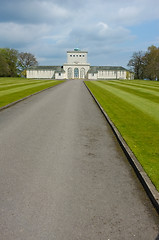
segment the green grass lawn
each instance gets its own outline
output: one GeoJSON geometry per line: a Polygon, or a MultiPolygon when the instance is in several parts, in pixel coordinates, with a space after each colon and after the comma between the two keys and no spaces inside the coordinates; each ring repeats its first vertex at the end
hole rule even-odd
{"type": "Polygon", "coordinates": [[[120,80],[116,81],[97,81],[85,82],[86,84],[95,96],[105,111],[118,129],[121,134],[139,161],[158,190],[159,192],[159,82],[146,81],[142,80],[120,80]]]}
{"type": "Polygon", "coordinates": [[[21,78],[0,78],[0,107],[6,106],[8,104],[23,98],[37,92],[50,87],[54,86],[63,82],[65,81],[45,80],[33,80],[21,78]]]}

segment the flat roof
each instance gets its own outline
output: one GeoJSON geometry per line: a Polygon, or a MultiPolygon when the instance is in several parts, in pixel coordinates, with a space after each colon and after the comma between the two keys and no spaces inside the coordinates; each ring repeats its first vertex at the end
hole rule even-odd
{"type": "Polygon", "coordinates": [[[67,53],[89,53],[87,51],[83,51],[79,50],[80,51],[67,51],[67,53]]]}

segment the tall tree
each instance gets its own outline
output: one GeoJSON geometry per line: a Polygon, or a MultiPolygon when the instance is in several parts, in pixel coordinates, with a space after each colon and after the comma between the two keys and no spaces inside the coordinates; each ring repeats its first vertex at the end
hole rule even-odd
{"type": "Polygon", "coordinates": [[[10,72],[9,66],[7,62],[6,61],[5,57],[0,53],[0,77],[5,77],[9,76],[10,72]]]}
{"type": "Polygon", "coordinates": [[[23,71],[25,70],[29,67],[38,65],[38,63],[34,55],[30,53],[21,52],[20,54],[19,52],[18,59],[18,67],[21,72],[25,72],[23,71]]]}
{"type": "Polygon", "coordinates": [[[25,75],[27,67],[34,66],[38,65],[38,63],[34,55],[30,53],[26,53],[22,52],[20,54],[17,50],[8,48],[0,48],[0,77],[4,76],[5,77],[15,77],[21,75],[25,75]]]}
{"type": "Polygon", "coordinates": [[[144,53],[141,51],[137,52],[134,52],[132,57],[129,62],[128,65],[134,73],[135,75],[134,77],[137,79],[143,79],[144,73],[144,63],[143,61],[144,53]]]}
{"type": "Polygon", "coordinates": [[[146,53],[144,57],[144,63],[145,67],[144,72],[145,77],[146,77],[152,80],[158,80],[159,78],[159,48],[156,48],[158,47],[152,45],[152,46],[149,47],[147,52],[146,53]]]}
{"type": "Polygon", "coordinates": [[[5,58],[7,65],[8,63],[9,71],[9,75],[7,76],[13,77],[17,76],[17,67],[18,55],[18,51],[14,49],[6,48],[1,48],[0,51],[1,55],[5,58]]]}

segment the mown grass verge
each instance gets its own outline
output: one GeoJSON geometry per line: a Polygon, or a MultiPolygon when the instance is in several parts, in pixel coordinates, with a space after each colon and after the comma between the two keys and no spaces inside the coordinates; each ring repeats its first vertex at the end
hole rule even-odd
{"type": "Polygon", "coordinates": [[[65,81],[45,80],[34,80],[19,78],[0,78],[0,107],[2,107],[26,97],[40,91],[64,82],[65,81]]]}
{"type": "Polygon", "coordinates": [[[141,164],[156,187],[159,192],[159,127],[159,83],[146,81],[136,81],[99,81],[85,82],[115,125],[130,148],[141,164]]]}

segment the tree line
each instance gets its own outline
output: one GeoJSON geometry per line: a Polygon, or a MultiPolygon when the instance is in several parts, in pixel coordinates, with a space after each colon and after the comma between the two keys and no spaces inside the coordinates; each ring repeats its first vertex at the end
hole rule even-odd
{"type": "MultiPolygon", "coordinates": [[[[26,76],[26,69],[29,67],[38,65],[38,63],[34,55],[30,53],[23,52],[19,52],[18,50],[7,48],[0,48],[0,77],[9,77],[26,76]]],[[[148,48],[146,52],[141,51],[135,52],[134,52],[128,64],[130,68],[130,70],[134,72],[134,78],[137,79],[142,79],[159,80],[159,48],[153,45],[149,47],[148,48]]]]}
{"type": "Polygon", "coordinates": [[[26,76],[26,69],[31,66],[35,66],[39,64],[38,63],[34,55],[30,53],[23,52],[19,52],[18,50],[7,48],[0,48],[0,77],[11,77],[26,76]]]}
{"type": "Polygon", "coordinates": [[[159,80],[159,48],[153,45],[149,47],[148,48],[146,52],[141,51],[135,52],[134,52],[132,57],[129,62],[128,65],[130,68],[130,70],[134,72],[134,78],[137,79],[146,79],[155,80],[159,80]]]}

